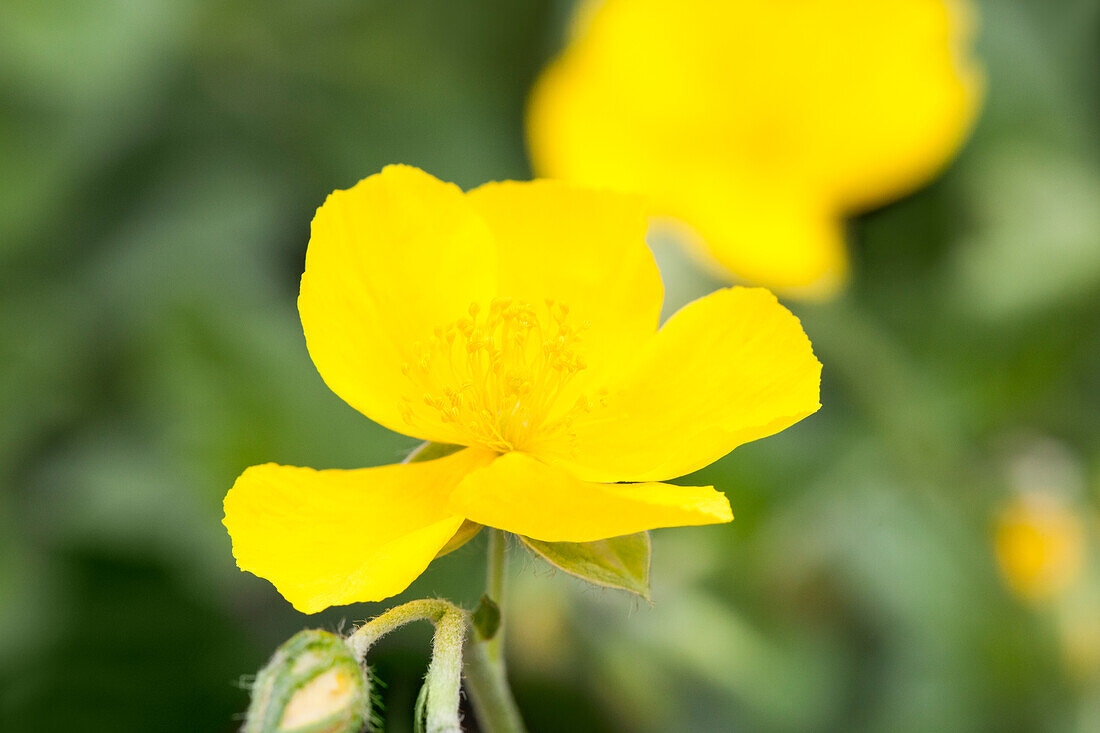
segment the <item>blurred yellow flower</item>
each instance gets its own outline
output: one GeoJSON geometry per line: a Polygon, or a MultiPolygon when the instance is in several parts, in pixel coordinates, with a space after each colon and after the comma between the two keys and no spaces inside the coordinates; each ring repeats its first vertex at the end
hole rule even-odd
{"type": "Polygon", "coordinates": [[[965,9],[959,2],[939,0],[589,0],[578,13],[573,42],[547,70],[533,92],[528,113],[530,149],[538,174],[584,184],[648,194],[657,214],[674,217],[691,227],[720,264],[742,280],[811,295],[827,295],[843,282],[847,269],[842,217],[894,199],[927,181],[951,158],[975,120],[982,75],[966,50],[969,33],[965,9]]]}
{"type": "Polygon", "coordinates": [[[1049,494],[1029,493],[1020,496],[1004,507],[998,516],[995,532],[995,551],[1001,573],[1009,587],[1020,596],[1031,601],[1040,601],[1054,596],[1071,585],[1080,574],[1084,553],[1084,530],[1080,520],[1067,505],[1049,494]]]}
{"type": "Polygon", "coordinates": [[[392,166],[345,191],[333,192],[314,217],[298,305],[310,355],[329,388],[366,416],[396,431],[428,441],[468,447],[437,460],[356,470],[317,470],[268,464],[246,469],[225,498],[225,520],[239,567],[269,579],[298,610],[311,613],[336,604],[383,599],[407,588],[467,520],[548,542],[585,542],[662,527],[731,521],[727,498],[712,488],[659,483],[704,467],[740,444],[778,432],[818,409],[820,366],[797,319],[766,290],[737,288],[720,291],[686,306],[658,331],[662,284],[644,240],[646,223],[642,203],[631,197],[546,182],[488,184],[467,193],[412,167],[392,166]]]}

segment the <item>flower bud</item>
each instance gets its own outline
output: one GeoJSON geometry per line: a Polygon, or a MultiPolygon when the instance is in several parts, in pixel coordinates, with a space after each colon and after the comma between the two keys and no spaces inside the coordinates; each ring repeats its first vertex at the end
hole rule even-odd
{"type": "Polygon", "coordinates": [[[366,724],[370,709],[370,681],[341,637],[321,630],[303,630],[279,647],[269,663],[260,671],[252,688],[252,698],[242,733],[358,733],[366,724]]]}

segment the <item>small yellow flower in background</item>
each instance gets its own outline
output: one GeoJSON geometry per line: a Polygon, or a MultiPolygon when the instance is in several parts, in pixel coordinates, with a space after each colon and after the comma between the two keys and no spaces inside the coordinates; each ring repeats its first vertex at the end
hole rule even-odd
{"type": "Polygon", "coordinates": [[[580,7],[574,41],[547,70],[533,92],[528,115],[530,152],[539,175],[645,194],[651,198],[654,213],[679,219],[700,236],[715,259],[739,279],[808,295],[826,295],[844,282],[847,267],[842,218],[901,196],[927,181],[953,156],[976,117],[982,76],[966,50],[969,30],[963,5],[942,0],[591,0],[580,7]]]}
{"type": "Polygon", "coordinates": [[[1085,546],[1083,525],[1070,506],[1052,494],[1032,492],[1023,494],[1004,507],[998,516],[995,532],[995,551],[1001,573],[1009,587],[1021,597],[1030,601],[1040,601],[1053,597],[1070,586],[1081,574],[1085,546]]]}
{"type": "Polygon", "coordinates": [[[662,297],[660,276],[644,241],[646,223],[643,205],[632,197],[544,181],[491,183],[467,193],[412,167],[392,166],[347,190],[331,194],[313,221],[298,305],[310,355],[329,388],[364,415],[395,431],[429,441],[468,447],[437,460],[354,470],[317,470],[268,464],[246,469],[225,498],[225,520],[239,567],[268,579],[297,609],[310,614],[331,605],[383,599],[405,590],[468,521],[548,542],[587,542],[656,528],[731,521],[726,496],[710,488],[659,483],[705,467],[742,443],[774,434],[818,410],[820,366],[797,319],[764,289],[731,288],[699,299],[657,329],[662,297]]]}

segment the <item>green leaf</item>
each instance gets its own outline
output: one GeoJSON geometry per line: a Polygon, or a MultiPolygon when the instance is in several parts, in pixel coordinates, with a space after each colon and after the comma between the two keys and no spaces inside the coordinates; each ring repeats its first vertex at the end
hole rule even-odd
{"type": "Polygon", "coordinates": [[[425,442],[413,450],[402,463],[411,463],[427,461],[445,457],[461,450],[466,446],[450,444],[430,442],[425,442]]]}
{"type": "Polygon", "coordinates": [[[634,593],[646,599],[650,600],[649,574],[651,547],[648,532],[634,534],[586,543],[545,542],[525,537],[520,538],[527,547],[555,567],[565,572],[600,586],[624,590],[634,593]]]}
{"type": "Polygon", "coordinates": [[[497,603],[484,594],[480,600],[479,605],[470,617],[482,640],[487,641],[494,637],[500,626],[501,614],[497,603]]]}

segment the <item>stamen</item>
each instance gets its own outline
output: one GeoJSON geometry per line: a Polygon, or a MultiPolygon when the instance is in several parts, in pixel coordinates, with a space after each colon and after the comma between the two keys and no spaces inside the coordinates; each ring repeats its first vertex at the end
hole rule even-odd
{"type": "Polygon", "coordinates": [[[418,415],[447,423],[473,442],[500,452],[523,449],[537,439],[568,436],[572,420],[592,408],[592,400],[569,389],[570,382],[586,368],[579,329],[570,321],[568,305],[548,299],[542,308],[508,298],[493,298],[486,310],[478,303],[471,303],[465,315],[449,325],[436,327],[428,341],[412,350],[417,357],[402,365],[402,372],[412,383],[401,412],[407,421],[414,421],[418,415]],[[572,399],[574,404],[562,404],[563,399],[572,399]]]}

